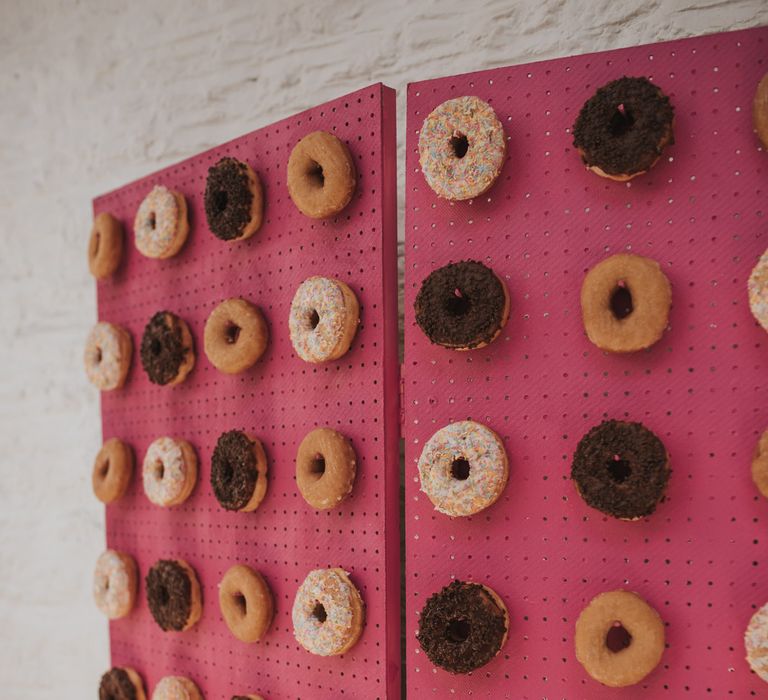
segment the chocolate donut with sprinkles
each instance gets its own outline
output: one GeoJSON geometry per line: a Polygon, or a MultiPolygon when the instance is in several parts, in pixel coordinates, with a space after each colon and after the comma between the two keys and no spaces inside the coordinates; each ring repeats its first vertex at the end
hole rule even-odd
{"type": "Polygon", "coordinates": [[[204,198],[205,213],[210,230],[219,240],[230,241],[247,239],[260,228],[263,218],[263,192],[259,178],[248,164],[226,156],[209,169],[204,198]]]}
{"type": "Polygon", "coordinates": [[[151,382],[160,385],[173,385],[183,382],[195,364],[195,358],[192,335],[185,321],[169,311],[161,311],[153,315],[147,324],[143,333],[140,351],[142,365],[151,382]]]}

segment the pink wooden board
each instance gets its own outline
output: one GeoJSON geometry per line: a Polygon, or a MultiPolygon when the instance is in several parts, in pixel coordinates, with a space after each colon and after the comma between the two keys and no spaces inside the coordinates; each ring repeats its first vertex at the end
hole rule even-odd
{"type": "Polygon", "coordinates": [[[744,662],[743,631],[753,611],[768,600],[768,567],[765,560],[768,507],[750,482],[749,465],[759,432],[768,427],[768,338],[750,315],[745,288],[749,271],[767,245],[768,158],[751,129],[751,103],[757,81],[768,69],[768,27],[499,69],[410,84],[407,108],[406,255],[404,395],[406,456],[406,659],[410,697],[555,698],[711,698],[767,696],[768,690],[744,662]],[[648,75],[671,96],[676,109],[676,143],[650,173],[627,184],[606,181],[585,170],[572,146],[571,128],[582,104],[601,84],[623,75],[648,75]],[[673,471],[667,499],[649,519],[631,524],[607,519],[585,506],[569,479],[571,456],[580,437],[608,416],[641,421],[662,437],[670,453],[673,471]],[[672,282],[674,299],[668,332],[650,352],[609,357],[588,342],[581,323],[579,292],[584,272],[607,255],[626,250],[658,259],[672,282]],[[445,99],[475,94],[493,105],[508,135],[509,155],[499,180],[486,196],[454,205],[436,198],[418,169],[418,134],[425,116],[445,99]],[[667,622],[667,647],[660,667],[640,685],[618,691],[602,687],[587,676],[573,654],[573,627],[580,610],[598,592],[621,587],[639,591],[667,622]],[[510,458],[510,481],[500,501],[476,517],[452,520],[436,512],[419,489],[416,463],[424,442],[441,426],[467,417],[485,423],[502,435],[510,458]],[[485,349],[462,354],[432,346],[414,323],[413,302],[422,280],[434,268],[463,259],[479,259],[504,277],[512,295],[511,318],[501,337],[485,349]],[[467,678],[434,669],[415,639],[419,612],[427,598],[454,577],[487,583],[501,593],[511,613],[510,637],[500,656],[467,678]]]}
{"type": "Polygon", "coordinates": [[[126,326],[138,345],[144,326],[154,312],[167,308],[188,321],[195,339],[198,363],[186,382],[174,388],[151,385],[136,354],[125,389],[102,395],[103,437],[119,436],[134,446],[139,463],[152,439],[167,434],[188,439],[200,458],[200,481],[188,503],[173,509],[155,508],[144,496],[140,478],[134,478],[125,499],[107,508],[107,544],[136,556],[142,578],[158,558],[183,557],[197,570],[203,587],[204,611],[199,624],[185,633],[162,633],[150,616],[141,582],[138,606],[127,619],[111,623],[112,663],[136,667],[143,675],[150,691],[164,674],[187,674],[196,681],[207,698],[230,698],[233,694],[262,693],[266,699],[399,698],[399,605],[398,434],[394,91],[376,84],[251,133],[94,200],[94,212],[110,211],[122,221],[129,234],[125,260],[115,279],[98,284],[99,318],[126,326]],[[358,645],[344,657],[322,658],[308,654],[294,641],[290,614],[295,591],[310,569],[339,566],[349,570],[367,605],[367,625],[358,645]],[[348,283],[360,299],[362,322],[351,351],[337,362],[309,365],[294,355],[287,329],[288,312],[295,289],[305,278],[316,274],[338,277],[348,283]],[[306,219],[289,199],[284,176],[290,149],[304,134],[319,129],[333,132],[349,145],[358,169],[358,188],[352,203],[336,218],[323,222],[306,219]],[[251,240],[228,245],[208,231],[202,203],[208,168],[225,154],[249,162],[263,180],[266,200],[265,225],[251,240]],[[319,424],[334,427],[350,437],[358,454],[358,476],[352,497],[334,511],[315,512],[300,497],[294,480],[296,448],[304,435],[319,424]],[[236,428],[251,432],[264,442],[269,461],[269,489],[265,500],[254,514],[233,514],[220,508],[209,485],[211,453],[220,433],[236,428]],[[272,335],[267,353],[254,368],[239,376],[226,376],[214,369],[203,353],[202,332],[207,316],[220,301],[240,295],[263,308],[272,335]],[[247,646],[231,636],[219,613],[217,586],[224,572],[235,563],[246,563],[263,572],[275,595],[276,615],[272,629],[262,642],[247,646]],[[147,260],[132,245],[133,218],[141,199],[158,182],[183,192],[190,207],[191,235],[181,254],[167,261],[147,260]]]}

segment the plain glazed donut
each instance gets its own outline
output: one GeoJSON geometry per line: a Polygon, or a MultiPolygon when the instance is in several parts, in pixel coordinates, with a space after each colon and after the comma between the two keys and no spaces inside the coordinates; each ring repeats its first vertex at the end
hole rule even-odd
{"type": "Polygon", "coordinates": [[[160,628],[164,631],[184,631],[190,628],[200,619],[202,612],[202,600],[200,584],[193,568],[183,560],[159,560],[150,568],[145,581],[148,606],[153,617],[160,628]]]}
{"type": "Polygon", "coordinates": [[[94,493],[99,500],[106,504],[111,503],[121,498],[130,482],[133,473],[134,459],[133,451],[130,446],[117,438],[110,438],[103,445],[96,457],[92,473],[92,485],[94,493]]]}
{"type": "Polygon", "coordinates": [[[147,497],[152,503],[164,507],[176,506],[182,503],[190,496],[196,485],[198,469],[196,452],[186,440],[162,437],[152,442],[145,455],[142,469],[144,490],[147,497]]]}
{"type": "Polygon", "coordinates": [[[123,243],[123,229],[121,223],[108,212],[100,212],[94,219],[91,231],[88,248],[88,259],[89,269],[93,277],[97,279],[103,279],[113,274],[119,266],[122,257],[123,243]]]}
{"type": "Polygon", "coordinates": [[[581,290],[581,306],[584,325],[589,340],[599,348],[614,353],[628,353],[648,348],[660,339],[667,326],[671,301],[671,287],[668,279],[657,262],[645,257],[627,254],[618,254],[605,259],[589,270],[583,282],[581,290]]]}
{"type": "Polygon", "coordinates": [[[751,618],[744,636],[744,643],[747,654],[746,658],[752,670],[764,681],[768,682],[768,604],[764,604],[751,618]]]}
{"type": "Polygon", "coordinates": [[[301,359],[307,362],[318,363],[338,359],[348,351],[356,332],[359,321],[359,306],[356,296],[344,282],[335,279],[316,276],[307,279],[299,286],[292,301],[289,318],[289,332],[294,349],[301,359]]]}
{"type": "Polygon", "coordinates": [[[509,616],[506,607],[500,597],[489,586],[455,580],[429,598],[420,614],[417,638],[422,649],[433,664],[453,674],[465,674],[484,666],[498,654],[507,640],[509,627],[509,616]]]}
{"type": "Polygon", "coordinates": [[[591,677],[608,687],[622,687],[636,684],[645,678],[660,662],[665,646],[664,624],[656,611],[635,593],[622,590],[599,593],[580,614],[575,625],[575,647],[576,657],[591,677]]]}
{"type": "Polygon", "coordinates": [[[751,312],[762,328],[768,332],[768,249],[763,254],[751,273],[748,282],[749,303],[751,312]]]}
{"type": "Polygon", "coordinates": [[[753,481],[760,492],[764,497],[768,498],[768,429],[761,436],[757,444],[754,454],[751,466],[751,472],[753,481]]]}
{"type": "Polygon", "coordinates": [[[187,207],[184,196],[180,193],[159,185],[153,188],[140,205],[134,221],[135,243],[138,251],[147,257],[161,259],[172,257],[179,252],[186,240],[189,230],[187,207]]]}
{"type": "Polygon", "coordinates": [[[484,347],[498,337],[508,320],[510,309],[510,300],[506,284],[494,271],[479,262],[470,260],[450,264],[432,271],[422,283],[414,304],[416,322],[432,343],[454,350],[466,350],[484,347]]]}
{"type": "Polygon", "coordinates": [[[467,96],[449,100],[441,104],[427,116],[420,131],[419,138],[420,166],[427,183],[438,196],[451,200],[467,200],[478,196],[489,190],[500,174],[506,155],[506,137],[502,126],[491,106],[477,97],[467,96]]]}
{"type": "Polygon", "coordinates": [[[504,490],[508,479],[508,461],[503,442],[492,430],[481,424],[473,421],[461,421],[449,425],[437,431],[425,444],[418,462],[421,489],[429,498],[436,510],[450,516],[468,516],[480,512],[494,503],[504,490]]]}
{"type": "Polygon", "coordinates": [[[219,586],[219,602],[222,615],[229,629],[236,638],[243,642],[250,643],[256,642],[264,636],[271,625],[274,613],[274,603],[270,588],[260,573],[244,565],[235,565],[226,572],[219,586]]]}
{"type": "Polygon", "coordinates": [[[246,370],[256,363],[266,350],[269,335],[266,321],[258,308],[244,299],[230,298],[218,305],[211,313],[206,322],[204,332],[204,350],[210,362],[220,371],[227,374],[236,374],[246,370]]]}
{"type": "Polygon", "coordinates": [[[152,695],[152,700],[203,700],[202,693],[194,682],[188,678],[179,676],[168,676],[161,679],[156,686],[152,695]]]}
{"type": "Polygon", "coordinates": [[[346,145],[332,134],[320,130],[304,136],[294,147],[290,154],[287,169],[287,182],[289,194],[297,208],[307,217],[321,219],[333,216],[343,210],[350,202],[356,188],[356,173],[354,161],[346,145]]]}
{"type": "Polygon", "coordinates": [[[93,593],[96,604],[100,611],[110,619],[118,619],[127,616],[134,606],[137,588],[137,569],[135,561],[129,554],[108,549],[100,555],[95,568],[93,580],[93,593]]]}
{"type": "Polygon", "coordinates": [[[365,618],[365,607],[359,592],[342,568],[317,569],[309,573],[297,592],[292,610],[292,618],[295,636],[300,645],[311,653],[322,656],[340,655],[352,648],[359,638],[363,630],[365,618]]]}
{"type": "Polygon", "coordinates": [[[146,700],[143,681],[141,677],[134,669],[126,667],[122,668],[115,667],[102,675],[99,687],[99,700],[146,700]]]}
{"type": "Polygon", "coordinates": [[[195,357],[192,335],[186,322],[175,314],[168,311],[161,311],[154,314],[144,329],[140,351],[142,365],[150,381],[159,385],[175,385],[183,382],[194,367],[195,357]]]}
{"type": "Polygon", "coordinates": [[[766,73],[759,82],[756,91],[753,103],[753,122],[755,130],[764,147],[768,149],[768,73],[766,73]]]}
{"type": "Polygon", "coordinates": [[[248,512],[255,510],[261,503],[267,493],[267,458],[261,442],[254,437],[242,431],[233,430],[224,433],[219,437],[212,456],[211,477],[211,484],[217,500],[226,510],[248,512]]]}
{"type": "Polygon", "coordinates": [[[574,145],[586,166],[600,176],[618,181],[626,181],[649,170],[656,162],[665,147],[674,142],[673,133],[674,111],[668,97],[645,77],[622,77],[603,86],[584,104],[573,127],[574,145]]]}
{"type": "Polygon", "coordinates": [[[92,329],[87,339],[84,356],[84,364],[89,381],[101,391],[110,391],[124,386],[130,367],[133,346],[130,334],[124,329],[117,325],[100,321],[92,329]]]}
{"type": "Polygon", "coordinates": [[[351,493],[356,475],[356,454],[351,444],[345,436],[329,428],[317,428],[306,435],[299,447],[296,460],[296,479],[299,490],[307,503],[318,510],[334,508],[351,493]]]}
{"type": "Polygon", "coordinates": [[[260,228],[263,218],[263,193],[260,180],[248,164],[226,156],[209,168],[204,199],[205,211],[209,228],[216,237],[225,241],[243,240],[249,238],[260,228]]]}

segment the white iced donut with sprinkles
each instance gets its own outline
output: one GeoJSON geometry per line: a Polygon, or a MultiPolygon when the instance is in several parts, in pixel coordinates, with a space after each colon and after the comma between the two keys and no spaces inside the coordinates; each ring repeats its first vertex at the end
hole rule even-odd
{"type": "Polygon", "coordinates": [[[768,250],[766,250],[761,257],[759,261],[752,271],[748,283],[749,302],[752,313],[761,326],[768,332],[768,250]]]}
{"type": "Polygon", "coordinates": [[[365,607],[359,592],[342,568],[312,570],[298,589],[292,610],[292,618],[295,637],[301,646],[311,653],[322,656],[329,656],[342,654],[349,650],[358,640],[363,630],[365,619],[365,607]]]}
{"type": "Polygon", "coordinates": [[[134,223],[135,246],[145,257],[162,259],[171,257],[177,254],[184,244],[189,232],[187,205],[183,195],[162,185],[156,185],[139,205],[134,223]]]}
{"type": "Polygon", "coordinates": [[[166,676],[159,681],[154,690],[152,696],[152,700],[203,700],[203,696],[195,683],[188,678],[180,676],[166,676]]]}
{"type": "Polygon", "coordinates": [[[313,276],[304,281],[298,288],[292,301],[289,318],[289,332],[294,349],[301,359],[312,364],[338,359],[348,351],[356,332],[359,320],[359,306],[356,296],[345,283],[335,279],[317,276],[313,276]]]}
{"type": "Polygon", "coordinates": [[[93,577],[93,594],[95,602],[100,611],[110,619],[118,619],[127,616],[134,606],[137,588],[137,569],[135,561],[130,555],[107,548],[98,558],[93,577]]]}
{"type": "Polygon", "coordinates": [[[493,504],[500,496],[508,481],[508,460],[502,441],[492,430],[479,423],[468,420],[450,424],[437,431],[425,444],[418,462],[421,489],[428,497],[438,511],[450,516],[469,516],[479,512],[493,504]]]}
{"type": "Polygon", "coordinates": [[[143,485],[146,496],[154,504],[165,507],[181,504],[191,495],[197,480],[197,459],[195,451],[189,443],[184,440],[167,437],[159,437],[149,447],[143,460],[143,485]]]}
{"type": "Polygon", "coordinates": [[[746,658],[752,670],[763,680],[768,682],[768,603],[761,607],[752,617],[746,630],[744,640],[747,654],[746,658]]]}
{"type": "Polygon", "coordinates": [[[421,128],[419,136],[419,149],[421,169],[428,184],[438,196],[450,200],[467,200],[481,195],[491,187],[501,172],[506,155],[506,139],[502,125],[490,105],[477,97],[465,96],[443,102],[428,115],[421,128]]]}
{"type": "Polygon", "coordinates": [[[87,338],[84,355],[84,361],[87,377],[92,384],[103,391],[110,391],[122,387],[125,382],[130,366],[132,354],[132,340],[130,335],[126,330],[115,324],[104,322],[98,322],[93,328],[87,338]]]}

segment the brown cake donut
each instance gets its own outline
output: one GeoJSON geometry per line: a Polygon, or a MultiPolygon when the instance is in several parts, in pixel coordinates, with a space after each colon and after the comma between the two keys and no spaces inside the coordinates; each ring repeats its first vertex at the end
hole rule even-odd
{"type": "Polygon", "coordinates": [[[765,147],[768,148],[768,73],[766,73],[759,82],[756,91],[753,103],[753,122],[756,133],[765,147]]]}
{"type": "Polygon", "coordinates": [[[151,382],[160,385],[175,385],[181,383],[191,371],[195,363],[195,356],[192,336],[188,326],[184,320],[169,311],[161,311],[154,314],[144,329],[140,351],[142,365],[151,382]]]}
{"type": "Polygon", "coordinates": [[[144,689],[144,685],[141,677],[134,669],[126,667],[121,668],[115,667],[102,675],[99,687],[99,700],[146,700],[146,695],[144,689]]]}
{"type": "Polygon", "coordinates": [[[148,604],[152,615],[159,627],[164,631],[184,631],[190,628],[200,619],[202,612],[202,598],[200,585],[194,569],[185,561],[179,560],[159,560],[150,569],[146,577],[145,586],[148,604]]]}
{"type": "Polygon", "coordinates": [[[270,588],[260,573],[247,566],[238,564],[230,568],[224,576],[219,586],[219,602],[222,615],[228,627],[234,636],[241,641],[248,643],[256,642],[264,636],[271,625],[274,613],[274,603],[270,588]]]}
{"type": "Polygon", "coordinates": [[[599,593],[580,614],[575,627],[575,647],[576,657],[591,677],[608,687],[622,687],[636,684],[645,678],[660,662],[665,646],[664,624],[656,611],[635,593],[622,590],[599,593]]]}
{"type": "Polygon", "coordinates": [[[259,309],[244,299],[230,298],[218,305],[211,313],[206,322],[204,333],[204,350],[211,363],[220,371],[227,374],[237,374],[247,369],[257,362],[266,349],[268,341],[268,327],[259,309]]]}
{"type": "Polygon", "coordinates": [[[356,473],[356,457],[353,447],[345,436],[329,428],[317,428],[305,436],[299,447],[296,460],[296,477],[298,488],[307,503],[318,510],[334,508],[351,493],[356,473]]]}
{"type": "Polygon", "coordinates": [[[751,472],[753,481],[760,492],[764,497],[768,498],[768,429],[761,436],[757,444],[754,454],[751,466],[751,472]]]}
{"type": "Polygon", "coordinates": [[[618,254],[605,259],[590,269],[584,279],[581,291],[581,304],[584,326],[590,341],[603,350],[615,353],[628,353],[648,348],[660,339],[667,326],[671,301],[671,287],[668,279],[657,262],[642,256],[627,254],[618,254]]]}
{"type": "Polygon", "coordinates": [[[106,504],[111,503],[121,498],[131,480],[134,464],[134,458],[133,451],[130,446],[117,438],[110,438],[103,445],[95,459],[92,475],[92,485],[94,493],[99,500],[106,504]]]}
{"type": "Polygon", "coordinates": [[[88,263],[91,274],[97,279],[103,279],[113,274],[119,266],[122,256],[124,235],[121,223],[108,212],[100,212],[94,219],[91,231],[88,248],[88,263]]]}
{"type": "Polygon", "coordinates": [[[290,196],[297,208],[306,216],[317,219],[328,218],[338,213],[345,208],[353,196],[356,185],[356,172],[353,158],[346,145],[334,135],[320,130],[304,136],[293,149],[290,155],[287,168],[287,183],[290,196]]]}
{"type": "Polygon", "coordinates": [[[211,484],[218,502],[227,510],[249,512],[258,508],[266,494],[267,488],[267,458],[261,442],[256,438],[242,431],[234,430],[223,433],[220,437],[212,454],[211,484]]]}

